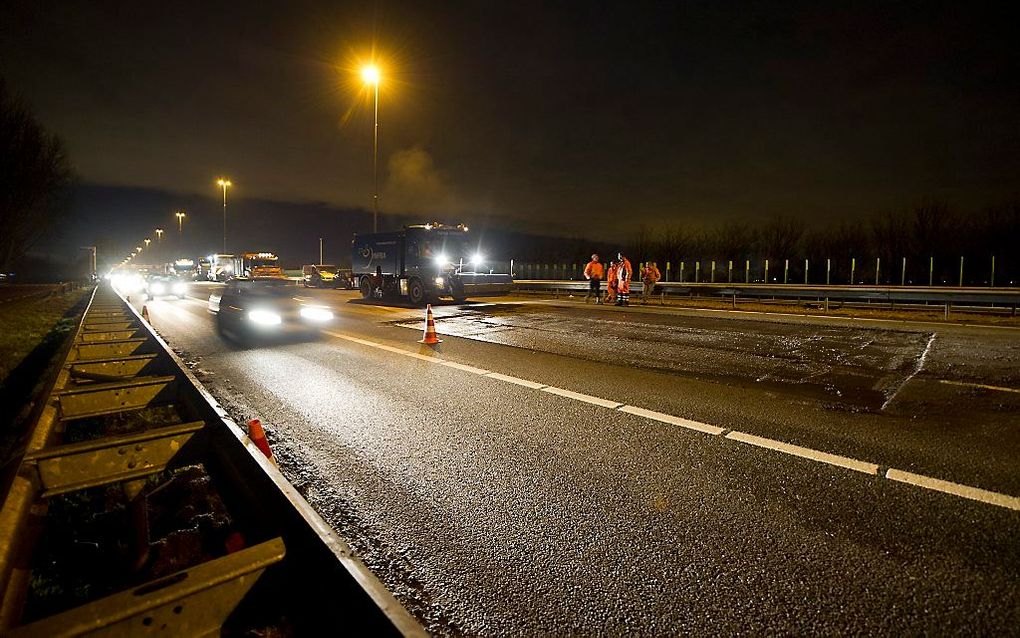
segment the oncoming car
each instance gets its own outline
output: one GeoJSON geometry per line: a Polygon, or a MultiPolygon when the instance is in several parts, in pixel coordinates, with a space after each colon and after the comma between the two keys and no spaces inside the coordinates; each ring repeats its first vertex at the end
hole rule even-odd
{"type": "Polygon", "coordinates": [[[235,278],[228,281],[222,292],[215,292],[209,296],[208,310],[216,315],[216,325],[218,333],[240,340],[249,340],[279,336],[315,336],[323,328],[333,324],[333,314],[329,307],[305,302],[295,297],[297,291],[293,281],[279,278],[235,278]]]}
{"type": "Polygon", "coordinates": [[[181,299],[185,299],[188,289],[187,284],[182,280],[178,278],[169,276],[152,276],[147,280],[145,292],[147,296],[154,299],[163,296],[176,296],[181,299]]]}

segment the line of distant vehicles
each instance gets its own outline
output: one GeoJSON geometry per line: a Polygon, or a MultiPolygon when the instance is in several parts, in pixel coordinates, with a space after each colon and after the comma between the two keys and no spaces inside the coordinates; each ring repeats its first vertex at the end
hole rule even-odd
{"type": "MultiPolygon", "coordinates": [[[[418,306],[446,297],[458,302],[474,297],[507,295],[512,290],[512,275],[495,271],[488,265],[479,245],[470,237],[467,225],[428,224],[408,225],[398,231],[355,235],[352,243],[351,268],[347,269],[328,264],[307,264],[302,267],[300,282],[306,287],[358,289],[364,299],[402,298],[418,306]]],[[[281,267],[279,257],[273,252],[244,252],[237,254],[215,253],[199,259],[181,257],[160,266],[135,266],[131,269],[147,282],[147,292],[152,296],[176,294],[185,295],[188,283],[203,280],[222,283],[242,278],[253,281],[289,279],[281,267]]]]}

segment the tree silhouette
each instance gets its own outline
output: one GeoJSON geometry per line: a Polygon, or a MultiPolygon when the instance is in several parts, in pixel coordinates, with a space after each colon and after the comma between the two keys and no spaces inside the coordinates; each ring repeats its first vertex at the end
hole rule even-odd
{"type": "Polygon", "coordinates": [[[73,172],[62,142],[39,124],[27,106],[9,92],[5,81],[0,77],[0,270],[8,271],[44,233],[53,228],[68,211],[70,188],[73,181],[73,172]]]}

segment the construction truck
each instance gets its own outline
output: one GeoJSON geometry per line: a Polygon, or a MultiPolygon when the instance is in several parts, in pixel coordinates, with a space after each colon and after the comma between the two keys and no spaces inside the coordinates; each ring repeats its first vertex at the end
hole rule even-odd
{"type": "Polygon", "coordinates": [[[173,262],[167,270],[167,274],[171,275],[183,280],[193,280],[197,278],[198,272],[195,261],[189,258],[178,258],[173,262]]]}
{"type": "Polygon", "coordinates": [[[355,235],[352,245],[352,276],[364,298],[401,297],[408,299],[412,304],[421,305],[441,297],[449,297],[458,302],[474,297],[508,295],[512,288],[511,274],[486,271],[484,255],[463,224],[455,226],[432,223],[420,225],[405,226],[401,231],[355,235]]]}
{"type": "Polygon", "coordinates": [[[208,265],[207,278],[211,281],[225,281],[234,275],[234,255],[230,254],[212,254],[208,256],[208,265]]]}
{"type": "Polygon", "coordinates": [[[234,256],[233,261],[233,275],[240,277],[255,278],[259,277],[286,278],[280,265],[278,256],[270,252],[247,252],[234,256]]]}

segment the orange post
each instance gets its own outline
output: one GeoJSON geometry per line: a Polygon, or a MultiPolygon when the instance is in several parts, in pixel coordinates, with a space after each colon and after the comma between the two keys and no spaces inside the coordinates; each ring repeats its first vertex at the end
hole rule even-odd
{"type": "Polygon", "coordinates": [[[442,342],[437,335],[431,305],[428,303],[426,313],[426,322],[423,339],[418,342],[428,345],[434,345],[442,342]]]}

